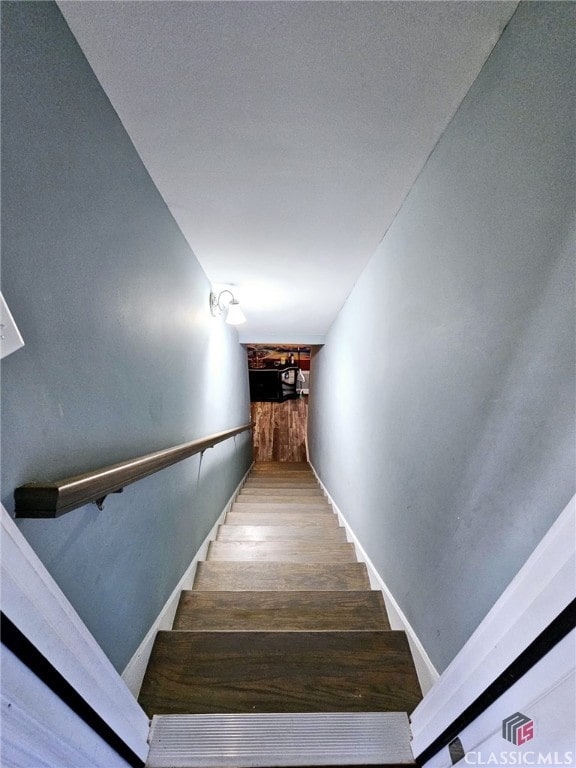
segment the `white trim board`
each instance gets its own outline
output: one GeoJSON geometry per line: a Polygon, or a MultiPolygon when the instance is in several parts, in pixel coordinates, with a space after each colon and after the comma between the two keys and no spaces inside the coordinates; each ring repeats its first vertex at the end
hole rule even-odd
{"type": "Polygon", "coordinates": [[[76,768],[80,766],[94,768],[130,768],[129,764],[114,750],[85,722],[14,654],[4,644],[0,648],[0,665],[2,670],[1,709],[2,714],[1,745],[2,765],[6,768],[40,767],[45,768],[76,768]]]}
{"type": "Polygon", "coordinates": [[[179,601],[181,592],[192,588],[198,562],[205,559],[210,541],[215,537],[218,527],[223,521],[238,493],[245,481],[254,463],[252,463],[236,488],[210,531],[202,543],[188,567],[166,602],[136,651],[120,675],[136,699],[138,697],[155,639],[159,630],[171,630],[179,601]]]}
{"type": "Polygon", "coordinates": [[[324,493],[346,530],[348,538],[354,544],[358,559],[366,565],[372,588],[382,592],[391,628],[392,629],[405,631],[409,643],[422,692],[425,696],[439,678],[439,674],[426,652],[424,647],[394,597],[359,541],[350,525],[322,482],[313,464],[309,462],[313,472],[324,493]]]}
{"type": "MultiPolygon", "coordinates": [[[[2,555],[1,570],[2,594],[2,609],[4,613],[123,741],[144,761],[148,752],[149,719],[132,696],[122,679],[3,506],[1,506],[2,555]]],[[[16,741],[12,741],[11,748],[16,748],[16,741]]]]}

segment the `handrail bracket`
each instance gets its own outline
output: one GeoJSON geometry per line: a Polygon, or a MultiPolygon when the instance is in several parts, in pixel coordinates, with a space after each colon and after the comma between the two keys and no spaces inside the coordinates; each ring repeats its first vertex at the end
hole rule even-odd
{"type": "MultiPolygon", "coordinates": [[[[92,502],[96,505],[99,511],[102,511],[104,507],[104,502],[108,495],[111,495],[109,494],[104,494],[104,495],[96,499],[92,502]]],[[[117,494],[122,493],[124,489],[120,488],[119,489],[109,492],[117,494]]]]}

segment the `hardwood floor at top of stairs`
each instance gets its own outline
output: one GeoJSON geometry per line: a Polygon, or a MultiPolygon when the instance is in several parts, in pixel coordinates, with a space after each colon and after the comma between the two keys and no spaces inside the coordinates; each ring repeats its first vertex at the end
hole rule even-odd
{"type": "Polygon", "coordinates": [[[343,529],[315,483],[306,463],[257,462],[248,480],[210,546],[206,560],[199,563],[192,590],[182,593],[173,630],[158,633],[140,695],[140,703],[149,715],[211,713],[383,712],[390,713],[411,712],[422,697],[405,633],[390,630],[381,593],[371,590],[365,564],[356,561],[353,545],[346,543],[343,529]],[[266,486],[271,495],[253,491],[266,486]]]}
{"type": "Polygon", "coordinates": [[[306,458],[305,440],[306,436],[308,402],[306,396],[296,399],[288,400],[282,403],[272,402],[255,402],[251,404],[251,418],[254,425],[253,430],[253,439],[254,457],[256,461],[292,462],[297,461],[304,462],[306,458]]]}

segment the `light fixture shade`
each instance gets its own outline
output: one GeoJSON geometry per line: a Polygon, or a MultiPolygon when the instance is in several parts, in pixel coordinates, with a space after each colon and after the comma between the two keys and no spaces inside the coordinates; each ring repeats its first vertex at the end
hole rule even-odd
{"type": "Polygon", "coordinates": [[[246,322],[246,318],[240,307],[238,300],[234,299],[229,302],[228,309],[226,320],[226,323],[233,325],[238,325],[246,322]]]}
{"type": "Polygon", "coordinates": [[[227,323],[233,325],[238,325],[246,322],[246,318],[240,307],[239,302],[235,297],[231,290],[225,289],[218,294],[211,291],[209,298],[210,311],[213,317],[225,314],[227,323]],[[227,303],[223,298],[225,294],[230,295],[230,299],[227,303]]]}

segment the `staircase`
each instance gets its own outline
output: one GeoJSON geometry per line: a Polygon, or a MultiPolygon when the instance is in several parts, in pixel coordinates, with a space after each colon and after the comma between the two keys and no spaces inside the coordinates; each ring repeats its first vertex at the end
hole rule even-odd
{"type": "Polygon", "coordinates": [[[306,463],[258,462],[209,547],[207,559],[199,564],[192,590],[182,594],[172,631],[159,631],[138,700],[152,720],[149,768],[205,768],[212,766],[413,765],[407,716],[422,698],[405,633],[390,630],[381,593],[371,590],[365,565],[359,561],[306,463]]]}

